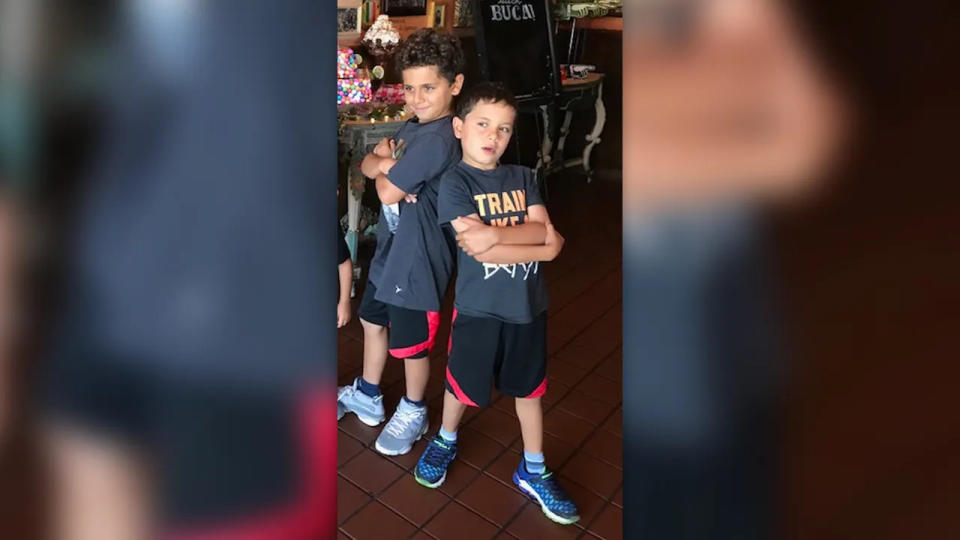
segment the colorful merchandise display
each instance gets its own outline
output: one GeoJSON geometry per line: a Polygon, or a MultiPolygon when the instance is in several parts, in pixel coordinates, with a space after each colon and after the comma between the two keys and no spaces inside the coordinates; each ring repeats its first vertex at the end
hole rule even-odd
{"type": "Polygon", "coordinates": [[[339,48],[337,54],[337,75],[338,79],[347,79],[355,77],[358,65],[357,56],[352,49],[346,48],[339,48]]]}
{"type": "Polygon", "coordinates": [[[372,93],[371,82],[369,78],[354,77],[352,78],[338,79],[337,98],[338,105],[345,104],[358,104],[368,102],[372,100],[372,93]]]}
{"type": "Polygon", "coordinates": [[[377,89],[373,96],[373,101],[380,103],[391,104],[404,104],[404,94],[403,85],[398,83],[399,84],[384,84],[377,89]]]}
{"type": "Polygon", "coordinates": [[[359,104],[371,101],[372,97],[372,87],[369,75],[365,69],[357,69],[362,62],[362,57],[349,48],[340,48],[337,52],[337,71],[338,75],[337,88],[338,95],[337,100],[338,105],[347,104],[359,104]]]}

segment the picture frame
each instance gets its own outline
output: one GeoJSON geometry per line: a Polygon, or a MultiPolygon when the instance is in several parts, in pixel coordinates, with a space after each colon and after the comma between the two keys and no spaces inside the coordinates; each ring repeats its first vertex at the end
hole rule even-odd
{"type": "Polygon", "coordinates": [[[385,14],[391,17],[418,16],[422,16],[427,15],[427,8],[428,0],[382,0],[381,9],[381,13],[385,14]]]}
{"type": "Polygon", "coordinates": [[[433,7],[433,27],[438,28],[444,28],[446,24],[445,14],[446,4],[435,4],[433,7]]]}
{"type": "Polygon", "coordinates": [[[363,18],[362,9],[363,5],[362,0],[337,0],[337,16],[338,42],[357,40],[361,37],[363,18]]]}
{"type": "Polygon", "coordinates": [[[362,0],[362,7],[361,11],[362,17],[362,22],[363,28],[373,24],[376,14],[378,8],[378,4],[377,0],[362,0]]]}
{"type": "Polygon", "coordinates": [[[474,26],[474,9],[473,0],[454,0],[453,13],[453,28],[468,28],[474,26]]]}

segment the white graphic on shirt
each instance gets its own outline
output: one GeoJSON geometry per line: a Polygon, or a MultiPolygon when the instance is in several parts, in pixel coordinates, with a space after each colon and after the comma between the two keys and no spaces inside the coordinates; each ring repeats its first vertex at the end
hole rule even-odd
{"type": "Polygon", "coordinates": [[[394,294],[399,294],[402,290],[402,288],[397,285],[395,285],[396,289],[396,293],[394,294]]]}
{"type": "Polygon", "coordinates": [[[501,264],[483,263],[484,275],[484,280],[488,280],[502,270],[513,279],[516,279],[518,274],[518,266],[521,271],[523,280],[526,281],[531,273],[536,274],[538,273],[539,264],[538,260],[533,262],[512,264],[501,264]]]}

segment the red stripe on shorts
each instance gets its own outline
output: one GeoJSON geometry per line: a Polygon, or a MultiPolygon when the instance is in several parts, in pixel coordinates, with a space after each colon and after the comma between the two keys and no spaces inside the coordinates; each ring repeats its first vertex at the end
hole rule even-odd
{"type": "Polygon", "coordinates": [[[421,343],[409,347],[390,349],[390,354],[395,357],[401,359],[412,357],[426,350],[431,350],[434,344],[439,324],[439,312],[435,312],[427,311],[426,315],[428,327],[428,339],[421,343]]]}
{"type": "Polygon", "coordinates": [[[446,372],[446,377],[448,382],[453,390],[454,394],[461,403],[470,406],[477,407],[479,406],[465,394],[451,373],[448,365],[446,372]]]}
{"type": "Polygon", "coordinates": [[[546,393],[547,387],[547,378],[545,377],[539,386],[530,394],[524,397],[527,399],[531,399],[536,398],[541,396],[546,393]]]}

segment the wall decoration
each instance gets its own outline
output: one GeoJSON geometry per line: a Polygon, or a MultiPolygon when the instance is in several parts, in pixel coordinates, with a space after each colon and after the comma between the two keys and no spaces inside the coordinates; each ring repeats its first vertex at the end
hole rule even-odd
{"type": "Polygon", "coordinates": [[[474,0],[455,0],[453,18],[453,26],[458,28],[471,27],[474,25],[474,0]]]}
{"type": "Polygon", "coordinates": [[[385,14],[392,17],[415,16],[423,16],[427,14],[427,0],[382,0],[382,6],[381,13],[385,14]]]}
{"type": "Polygon", "coordinates": [[[338,40],[350,40],[359,38],[362,26],[362,4],[360,0],[337,0],[337,18],[338,40]]]}
{"type": "Polygon", "coordinates": [[[364,0],[362,3],[362,26],[368,26],[373,23],[374,19],[376,16],[377,7],[376,6],[376,0],[364,0]]]}
{"type": "Polygon", "coordinates": [[[446,23],[445,16],[445,12],[446,6],[443,4],[436,4],[433,9],[433,27],[440,28],[444,28],[446,23]]]}

